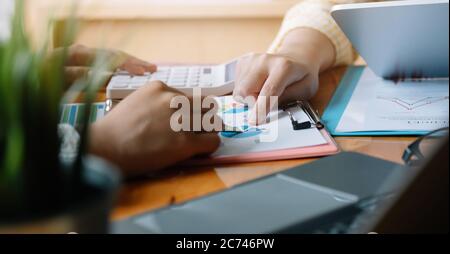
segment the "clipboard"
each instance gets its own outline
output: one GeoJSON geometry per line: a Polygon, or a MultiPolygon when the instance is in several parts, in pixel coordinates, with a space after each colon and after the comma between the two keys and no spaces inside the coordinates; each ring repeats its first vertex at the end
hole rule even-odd
{"type": "Polygon", "coordinates": [[[315,157],[321,157],[336,154],[341,150],[325,127],[321,120],[308,102],[302,101],[296,101],[298,102],[291,103],[281,109],[289,114],[289,116],[292,123],[292,128],[295,130],[301,130],[305,128],[317,128],[324,139],[325,139],[326,143],[318,145],[295,148],[258,152],[252,152],[233,155],[201,157],[197,157],[181,163],[182,165],[193,166],[202,166],[222,164],[244,163],[270,161],[271,161],[306,158],[315,157]],[[297,106],[301,107],[311,120],[309,125],[305,122],[300,123],[294,118],[292,116],[286,108],[297,106]],[[299,125],[303,125],[303,127],[298,128],[299,125]]]}
{"type": "MultiPolygon", "coordinates": [[[[256,162],[271,161],[317,157],[321,157],[339,153],[340,149],[324,125],[317,113],[307,101],[297,101],[286,105],[280,109],[288,113],[290,120],[292,124],[292,128],[300,130],[310,128],[318,128],[320,133],[326,142],[325,144],[311,146],[260,152],[245,153],[237,155],[231,156],[205,157],[196,157],[186,161],[180,162],[179,165],[192,166],[199,166],[256,162]],[[310,121],[306,122],[299,121],[291,115],[289,108],[299,106],[308,117],[310,121]]],[[[61,123],[66,123],[76,125],[78,113],[82,108],[82,104],[65,104],[62,110],[61,123]]],[[[91,116],[92,122],[101,118],[110,110],[111,110],[118,101],[107,100],[105,103],[97,103],[93,104],[93,112],[94,116],[91,116]]]]}
{"type": "Polygon", "coordinates": [[[322,119],[328,130],[333,136],[413,136],[424,135],[428,133],[428,131],[369,131],[347,132],[338,132],[336,129],[358,83],[366,67],[367,66],[350,66],[339,84],[334,94],[332,99],[329,103],[322,116],[322,119]]]}
{"type": "Polygon", "coordinates": [[[317,157],[322,157],[336,154],[340,152],[340,149],[326,129],[322,129],[321,133],[327,141],[329,143],[322,145],[315,146],[290,149],[280,150],[265,152],[259,152],[244,154],[233,156],[198,158],[192,159],[182,163],[183,165],[194,166],[202,166],[222,164],[244,163],[257,162],[272,161],[294,159],[308,158],[317,157]]]}

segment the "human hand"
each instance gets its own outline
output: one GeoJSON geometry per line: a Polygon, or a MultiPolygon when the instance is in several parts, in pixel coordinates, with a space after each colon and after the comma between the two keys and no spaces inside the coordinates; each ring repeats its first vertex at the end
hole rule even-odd
{"type": "Polygon", "coordinates": [[[102,119],[91,126],[90,151],[115,163],[122,169],[125,175],[135,175],[159,170],[175,163],[189,158],[195,155],[213,153],[221,143],[217,133],[193,132],[174,132],[170,125],[171,116],[177,109],[170,108],[170,102],[176,96],[184,96],[179,92],[158,81],[154,81],[129,95],[102,119]]]}
{"type": "MultiPolygon", "coordinates": [[[[87,75],[91,70],[91,68],[97,57],[101,56],[105,57],[108,67],[103,75],[110,76],[117,69],[121,69],[135,75],[142,75],[146,72],[154,72],[157,70],[157,66],[137,58],[126,53],[118,50],[89,48],[81,45],[72,45],[67,50],[68,55],[66,60],[64,73],[66,82],[66,84],[71,84],[75,81],[87,75]]],[[[57,48],[52,52],[50,57],[59,56],[64,53],[64,48],[57,48]]]]}
{"type": "Polygon", "coordinates": [[[233,95],[237,100],[251,96],[256,102],[249,115],[249,124],[261,124],[265,122],[267,114],[271,111],[271,96],[276,96],[279,104],[299,99],[309,99],[316,93],[318,86],[319,71],[317,66],[310,64],[309,65],[298,62],[286,56],[266,54],[251,54],[240,59],[237,66],[238,70],[236,76],[237,76],[235,88],[233,95]]]}
{"type": "Polygon", "coordinates": [[[285,39],[277,54],[250,54],[243,57],[238,61],[236,75],[235,88],[233,94],[236,99],[245,98],[249,96],[253,97],[256,102],[249,116],[249,122],[252,124],[260,124],[264,123],[271,108],[270,97],[274,96],[278,97],[278,104],[282,104],[296,100],[306,100],[311,98],[317,92],[319,84],[319,73],[323,70],[329,68],[332,64],[334,60],[334,47],[327,37],[314,30],[301,28],[290,32],[285,39]]]}

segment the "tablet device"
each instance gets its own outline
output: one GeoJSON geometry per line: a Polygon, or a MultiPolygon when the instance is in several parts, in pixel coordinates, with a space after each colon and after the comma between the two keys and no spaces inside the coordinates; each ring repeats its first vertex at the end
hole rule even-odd
{"type": "Polygon", "coordinates": [[[351,42],[360,55],[364,58],[368,65],[378,76],[388,79],[425,78],[448,77],[449,69],[449,0],[414,0],[412,1],[397,1],[374,3],[351,4],[339,5],[334,6],[331,12],[332,16],[351,42]]]}

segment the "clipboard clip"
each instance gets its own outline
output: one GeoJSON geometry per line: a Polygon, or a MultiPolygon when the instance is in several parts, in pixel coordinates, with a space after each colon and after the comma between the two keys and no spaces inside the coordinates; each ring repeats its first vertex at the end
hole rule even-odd
{"type": "Polygon", "coordinates": [[[309,103],[305,101],[296,101],[289,103],[281,107],[281,109],[287,113],[291,121],[294,130],[303,130],[312,128],[323,129],[324,125],[321,121],[317,113],[314,111],[309,103]],[[300,108],[307,115],[310,120],[311,121],[300,122],[294,117],[294,113],[289,109],[293,108],[297,108],[296,107],[300,108]]]}

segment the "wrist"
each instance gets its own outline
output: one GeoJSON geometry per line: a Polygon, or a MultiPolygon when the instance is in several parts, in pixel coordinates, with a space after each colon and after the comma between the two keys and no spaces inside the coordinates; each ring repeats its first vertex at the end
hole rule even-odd
{"type": "Polygon", "coordinates": [[[327,36],[316,30],[311,28],[298,28],[289,32],[278,49],[277,54],[290,58],[297,62],[307,65],[316,69],[319,71],[323,71],[333,66],[335,59],[335,49],[332,43],[327,36]]]}
{"type": "Polygon", "coordinates": [[[106,159],[111,159],[112,152],[111,149],[113,146],[111,143],[111,139],[106,138],[107,134],[105,129],[102,126],[100,122],[96,122],[90,126],[89,135],[89,152],[95,155],[102,157],[106,159]]]}

